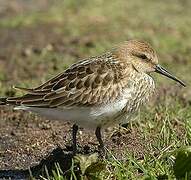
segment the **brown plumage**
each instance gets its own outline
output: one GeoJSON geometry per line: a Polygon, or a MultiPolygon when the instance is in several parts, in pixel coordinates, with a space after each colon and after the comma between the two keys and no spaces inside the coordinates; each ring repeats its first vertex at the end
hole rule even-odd
{"type": "Polygon", "coordinates": [[[31,89],[15,87],[27,93],[24,96],[3,98],[0,99],[0,105],[10,104],[11,105],[20,106],[16,109],[22,109],[32,111],[48,117],[59,119],[65,119],[74,123],[73,129],[74,151],[76,151],[76,139],[77,125],[81,125],[87,127],[96,128],[96,135],[103,151],[103,142],[101,138],[100,130],[102,127],[121,122],[130,118],[133,113],[137,111],[140,106],[148,101],[154,91],[155,87],[153,79],[149,73],[156,72],[166,76],[178,82],[185,87],[184,83],[172,75],[158,64],[158,59],[156,53],[148,43],[136,40],[131,40],[123,43],[102,55],[89,58],[78,62],[67,69],[62,73],[54,77],[38,87],[31,89]]]}

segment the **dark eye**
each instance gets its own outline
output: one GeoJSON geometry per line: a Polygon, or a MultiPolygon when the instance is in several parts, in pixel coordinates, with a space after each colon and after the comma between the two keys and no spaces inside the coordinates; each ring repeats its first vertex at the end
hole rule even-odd
{"type": "Polygon", "coordinates": [[[145,54],[141,53],[133,53],[133,55],[141,59],[145,60],[149,59],[145,54]]]}
{"type": "Polygon", "coordinates": [[[140,58],[143,59],[147,59],[147,56],[144,54],[140,54],[136,56],[140,58]]]}

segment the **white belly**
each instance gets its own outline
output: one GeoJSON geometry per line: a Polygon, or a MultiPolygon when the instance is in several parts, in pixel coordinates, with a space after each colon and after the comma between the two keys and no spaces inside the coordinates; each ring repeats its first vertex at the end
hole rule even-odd
{"type": "Polygon", "coordinates": [[[145,89],[149,89],[151,90],[146,92],[144,96],[145,97],[140,100],[139,99],[139,94],[140,96],[142,90],[138,82],[134,82],[133,88],[128,88],[124,89],[120,97],[116,101],[109,104],[104,105],[100,106],[82,107],[73,107],[47,108],[29,107],[23,106],[19,106],[14,109],[20,109],[29,111],[34,112],[47,118],[51,120],[58,120],[71,122],[79,125],[79,126],[91,129],[95,129],[97,126],[106,127],[115,124],[127,121],[132,114],[139,108],[139,106],[146,102],[149,98],[151,93],[149,92],[154,89],[154,83],[153,79],[149,76],[145,74],[141,74],[139,73],[140,78],[139,81],[146,81],[146,85],[144,87],[145,89]],[[136,107],[132,110],[130,109],[135,106],[136,107]]]}
{"type": "MultiPolygon", "coordinates": [[[[127,100],[129,98],[124,98],[119,100],[118,100],[114,103],[100,106],[92,107],[79,107],[63,108],[65,107],[57,108],[41,108],[33,107],[19,106],[14,108],[17,110],[24,110],[34,112],[51,120],[57,120],[66,121],[78,124],[79,126],[91,129],[95,129],[98,126],[107,126],[113,124],[120,123],[120,119],[116,117],[119,116],[120,111],[126,106],[127,100]],[[116,118],[118,119],[116,123],[116,118]]],[[[123,119],[124,121],[124,116],[123,119]]]]}

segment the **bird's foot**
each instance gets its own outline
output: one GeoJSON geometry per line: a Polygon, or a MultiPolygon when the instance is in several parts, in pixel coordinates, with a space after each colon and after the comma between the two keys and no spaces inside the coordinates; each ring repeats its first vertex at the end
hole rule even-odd
{"type": "Polygon", "coordinates": [[[105,159],[109,158],[108,157],[108,152],[106,148],[104,147],[106,146],[101,147],[103,146],[99,146],[99,154],[100,158],[105,159]]]}

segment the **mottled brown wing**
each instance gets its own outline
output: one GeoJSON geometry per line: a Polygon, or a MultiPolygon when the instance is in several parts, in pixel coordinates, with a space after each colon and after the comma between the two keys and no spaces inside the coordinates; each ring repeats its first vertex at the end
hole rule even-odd
{"type": "Polygon", "coordinates": [[[86,106],[97,105],[114,101],[119,95],[125,85],[123,82],[122,72],[124,69],[111,54],[105,54],[98,57],[93,57],[90,59],[81,61],[73,65],[64,72],[51,79],[45,83],[38,87],[33,89],[29,89],[19,88],[27,92],[27,94],[21,97],[15,98],[8,98],[7,101],[10,104],[31,106],[40,107],[47,107],[70,106],[86,106]]]}

